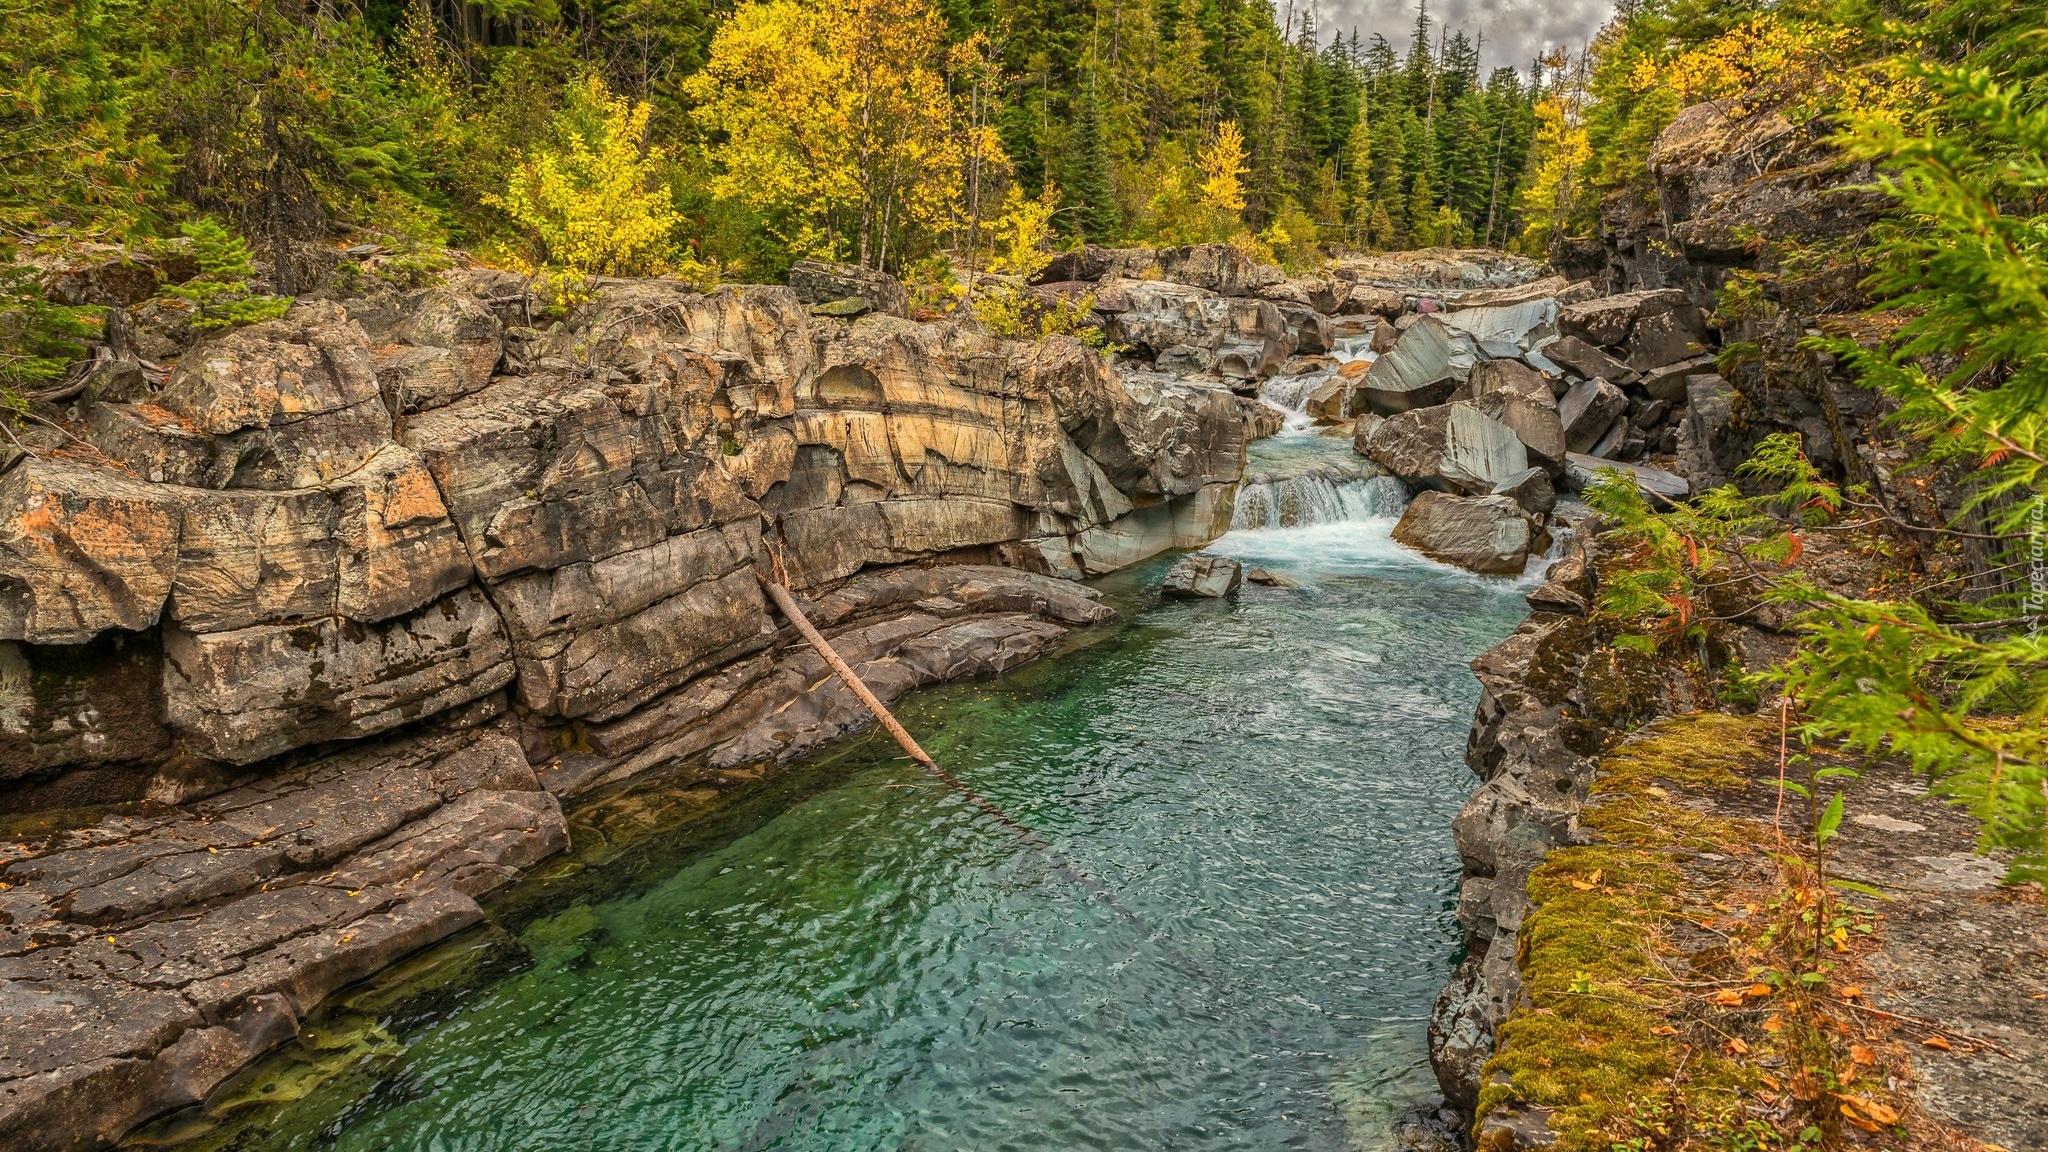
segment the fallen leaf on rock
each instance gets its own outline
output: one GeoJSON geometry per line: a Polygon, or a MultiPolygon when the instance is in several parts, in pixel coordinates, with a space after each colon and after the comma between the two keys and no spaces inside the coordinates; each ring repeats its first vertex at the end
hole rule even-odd
{"type": "Polygon", "coordinates": [[[1933,1036],[1923,1039],[1922,1044],[1925,1046],[1945,1051],[1953,1051],[1953,1045],[1945,1038],[1938,1036],[1933,1036]]]}

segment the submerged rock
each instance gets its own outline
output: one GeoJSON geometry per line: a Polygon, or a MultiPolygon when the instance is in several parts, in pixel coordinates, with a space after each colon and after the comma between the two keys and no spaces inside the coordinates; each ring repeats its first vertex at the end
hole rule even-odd
{"type": "Polygon", "coordinates": [[[1171,598],[1194,599],[1227,597],[1237,592],[1244,577],[1242,565],[1234,559],[1198,554],[1182,558],[1168,571],[1161,588],[1162,595],[1171,598]]]}

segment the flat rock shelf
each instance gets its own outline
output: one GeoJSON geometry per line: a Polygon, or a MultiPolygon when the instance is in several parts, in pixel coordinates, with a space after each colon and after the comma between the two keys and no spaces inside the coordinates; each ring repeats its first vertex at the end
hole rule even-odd
{"type": "Polygon", "coordinates": [[[1423,560],[1389,540],[1395,507],[1340,522],[1233,531],[1209,550],[1286,577],[1294,587],[1245,585],[1231,601],[1162,602],[1155,593],[1166,559],[1109,579],[1104,587],[1126,622],[1076,636],[1081,650],[991,679],[913,693],[897,711],[939,762],[1045,839],[1137,915],[1122,917],[873,734],[758,781],[720,789],[645,781],[571,809],[573,852],[486,901],[489,922],[336,999],[296,1043],[230,1084],[209,1105],[136,1134],[131,1145],[181,1149],[787,1149],[1112,1147],[1382,1149],[1400,1147],[1402,1116],[1436,1094],[1423,1043],[1430,1002],[1455,961],[1457,860],[1447,829],[1470,785],[1460,754],[1479,689],[1466,665],[1524,616],[1523,582],[1471,575],[1423,560]]]}

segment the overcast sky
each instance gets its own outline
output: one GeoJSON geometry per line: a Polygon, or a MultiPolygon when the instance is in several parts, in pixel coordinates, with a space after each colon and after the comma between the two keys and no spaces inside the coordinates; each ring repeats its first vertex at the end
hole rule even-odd
{"type": "MultiPolygon", "coordinates": [[[[1582,46],[1613,10],[1612,0],[1430,0],[1431,21],[1449,24],[1452,29],[1463,28],[1471,35],[1485,33],[1483,68],[1510,65],[1524,68],[1535,55],[1552,45],[1582,46]]],[[[1378,31],[1404,56],[1415,18],[1415,0],[1316,0],[1323,40],[1338,32],[1346,35],[1355,24],[1364,40],[1378,31]]],[[[1285,14],[1290,0],[1274,0],[1276,12],[1285,14]]],[[[1311,0],[1292,0],[1299,14],[1311,0]]]]}

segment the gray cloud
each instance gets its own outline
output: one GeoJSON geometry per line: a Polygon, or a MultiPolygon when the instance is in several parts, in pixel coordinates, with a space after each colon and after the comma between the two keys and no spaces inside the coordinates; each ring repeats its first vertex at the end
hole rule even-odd
{"type": "MultiPolygon", "coordinates": [[[[1431,0],[1431,19],[1454,29],[1462,28],[1470,35],[1485,34],[1483,68],[1509,65],[1524,68],[1537,55],[1553,45],[1582,46],[1613,12],[1613,0],[1431,0]]],[[[1318,26],[1324,39],[1336,34],[1347,35],[1354,25],[1364,40],[1379,32],[1405,56],[1415,19],[1414,0],[1316,0],[1318,26]]],[[[1292,0],[1297,19],[1312,0],[1292,0]]],[[[1289,0],[1275,0],[1276,10],[1284,16],[1289,0]]]]}

